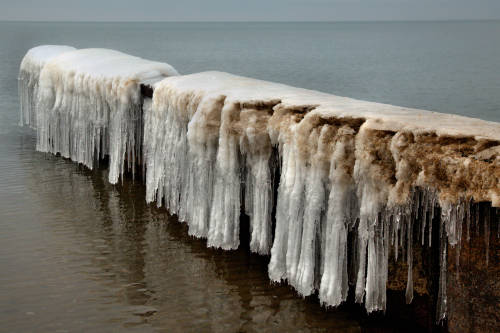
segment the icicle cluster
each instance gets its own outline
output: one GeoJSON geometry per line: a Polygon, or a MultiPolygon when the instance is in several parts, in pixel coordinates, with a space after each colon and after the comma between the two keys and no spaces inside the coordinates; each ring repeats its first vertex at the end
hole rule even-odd
{"type": "Polygon", "coordinates": [[[170,66],[103,49],[72,50],[67,47],[49,48],[41,52],[30,51],[23,61],[20,74],[21,122],[37,128],[37,149],[71,158],[92,168],[96,159],[108,154],[110,158],[109,182],[115,183],[126,168],[142,162],[146,170],[146,200],[166,207],[189,225],[190,235],[206,238],[210,247],[233,249],[239,247],[240,215],[244,213],[250,217],[250,250],[262,254],[270,254],[269,275],[273,281],[288,281],[303,297],[318,291],[321,302],[327,306],[336,306],[346,300],[349,285],[354,286],[356,302],[363,302],[368,312],[385,309],[389,257],[403,258],[408,266],[406,297],[409,303],[413,297],[413,246],[415,239],[431,247],[433,221],[439,221],[440,248],[441,258],[438,319],[446,317],[447,245],[460,246],[463,222],[469,227],[471,221],[479,218],[470,212],[470,202],[489,201],[496,207],[500,207],[500,125],[492,122],[355,100],[217,72],[207,72],[181,76],[170,66]],[[152,101],[141,99],[140,81],[171,75],[156,85],[152,101]]]}
{"type": "Polygon", "coordinates": [[[474,120],[468,122],[469,137],[454,137],[456,128],[465,118],[422,111],[415,115],[392,106],[358,101],[215,72],[207,72],[162,80],[156,87],[152,103],[146,106],[144,147],[147,170],[147,202],[157,201],[188,223],[190,235],[207,238],[209,246],[230,249],[238,247],[240,209],[250,217],[251,250],[263,254],[270,253],[269,276],[274,281],[286,280],[304,297],[318,290],[321,302],[328,306],[336,306],[346,299],[350,281],[355,285],[356,301],[364,303],[368,312],[385,309],[389,258],[391,251],[396,260],[402,256],[408,265],[406,297],[409,303],[413,297],[413,244],[415,238],[431,247],[432,222],[440,208],[442,222],[441,263],[439,319],[446,315],[446,254],[448,241],[453,247],[460,242],[462,222],[470,220],[465,199],[488,200],[498,205],[500,160],[490,147],[498,145],[494,132],[498,124],[474,120]],[[417,126],[422,116],[432,116],[440,125],[425,131],[408,128],[408,123],[417,126]],[[274,241],[272,233],[273,193],[277,190],[274,241]],[[272,160],[272,151],[277,148],[280,164],[272,160]],[[476,157],[490,149],[488,158],[476,157]],[[489,171],[477,176],[478,169],[489,171]],[[272,177],[280,173],[279,182],[272,177]],[[485,139],[484,128],[490,130],[485,139]]]}
{"type": "Polygon", "coordinates": [[[267,121],[270,116],[275,100],[241,103],[217,92],[228,88],[229,81],[212,81],[204,90],[186,86],[182,91],[166,86],[154,95],[153,104],[145,106],[145,124],[144,151],[146,163],[147,202],[156,200],[159,206],[164,202],[169,211],[178,215],[181,220],[188,222],[190,235],[207,238],[209,246],[219,247],[225,249],[236,249],[239,245],[239,224],[242,205],[250,218],[252,240],[250,244],[252,251],[267,255],[271,245],[271,215],[273,205],[271,155],[272,148],[267,130],[267,121]]]}
{"type": "Polygon", "coordinates": [[[31,100],[35,100],[35,116],[37,132],[37,151],[57,153],[92,168],[96,160],[108,154],[110,163],[109,181],[114,184],[127,168],[134,172],[135,165],[141,161],[142,119],[142,98],[140,92],[140,81],[178,74],[169,64],[153,62],[121,53],[117,51],[102,49],[83,49],[64,52],[45,62],[40,71],[37,91],[29,93],[32,89],[21,87],[21,95],[31,95],[26,104],[32,105],[31,100]]]}
{"type": "Polygon", "coordinates": [[[37,104],[38,88],[40,72],[47,61],[56,56],[66,52],[75,50],[75,48],[69,46],[49,45],[42,45],[29,50],[21,62],[18,80],[18,88],[20,99],[20,126],[26,125],[36,129],[36,115],[35,108],[37,104]]]}

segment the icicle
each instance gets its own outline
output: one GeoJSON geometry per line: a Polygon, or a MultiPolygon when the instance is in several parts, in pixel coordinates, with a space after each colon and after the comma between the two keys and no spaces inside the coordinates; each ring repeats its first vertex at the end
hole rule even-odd
{"type": "Polygon", "coordinates": [[[394,216],[395,234],[394,254],[396,263],[398,261],[399,245],[399,241],[400,237],[399,237],[401,218],[401,213],[399,207],[398,207],[393,215],[394,216]]]}
{"type": "Polygon", "coordinates": [[[449,204],[444,204],[446,205],[441,205],[441,220],[444,225],[446,234],[449,242],[453,247],[456,243],[456,220],[455,211],[453,205],[449,204]]]}
{"type": "MultiPolygon", "coordinates": [[[[376,239],[385,228],[379,216],[383,209],[383,205],[387,200],[389,187],[385,179],[373,176],[380,173],[381,169],[377,162],[377,156],[371,149],[379,149],[375,145],[371,130],[361,128],[356,138],[356,143],[354,175],[357,186],[357,192],[360,199],[360,222],[358,228],[358,249],[359,261],[355,293],[356,302],[361,302],[366,291],[365,306],[368,312],[379,310],[385,310],[385,298],[385,287],[386,281],[381,281],[385,275],[380,273],[380,269],[384,267],[386,259],[382,254],[386,252],[376,239]]],[[[389,136],[384,140],[390,140],[389,136]]],[[[383,140],[380,144],[384,144],[383,140]]]]}
{"type": "Polygon", "coordinates": [[[447,238],[446,234],[444,221],[441,221],[440,228],[440,268],[439,285],[437,305],[437,312],[436,314],[438,324],[446,318],[447,308],[447,251],[447,238]]]}
{"type": "Polygon", "coordinates": [[[290,232],[288,214],[290,202],[288,199],[294,184],[295,178],[295,171],[294,173],[295,163],[294,154],[289,145],[285,144],[280,145],[280,155],[282,160],[280,181],[278,189],[278,196],[276,212],[276,221],[275,236],[271,252],[271,257],[268,269],[270,280],[277,282],[287,279],[287,245],[290,232]]]}
{"type": "Polygon", "coordinates": [[[236,106],[231,104],[225,104],[222,110],[219,141],[216,162],[216,172],[212,207],[210,217],[208,237],[208,245],[225,249],[236,249],[239,245],[240,192],[240,163],[238,139],[230,134],[233,119],[239,117],[239,113],[240,109],[236,106]]]}
{"type": "Polygon", "coordinates": [[[383,219],[384,222],[383,227],[384,225],[383,232],[381,241],[383,244],[384,252],[382,256],[379,261],[380,266],[381,264],[380,271],[381,276],[379,279],[379,287],[378,285],[379,293],[379,298],[378,302],[379,304],[379,308],[386,310],[386,306],[387,298],[386,291],[386,287],[388,279],[388,272],[389,250],[389,239],[388,235],[389,231],[389,219],[387,209],[382,214],[386,216],[383,219]]]}
{"type": "Polygon", "coordinates": [[[484,237],[486,249],[486,254],[485,252],[486,260],[486,266],[488,266],[489,262],[489,253],[490,233],[490,207],[489,205],[485,207],[484,226],[484,237]]]}
{"type": "Polygon", "coordinates": [[[423,203],[422,208],[422,215],[421,234],[421,245],[424,246],[425,240],[425,231],[427,223],[428,207],[428,192],[429,191],[425,190],[421,192],[423,197],[422,199],[423,203]]]}
{"type": "Polygon", "coordinates": [[[357,246],[358,260],[358,269],[357,274],[355,294],[355,298],[357,303],[362,303],[364,298],[366,281],[366,258],[367,254],[368,232],[368,222],[366,216],[361,216],[358,228],[358,233],[357,237],[358,242],[357,246]]]}
{"type": "Polygon", "coordinates": [[[412,302],[413,298],[413,223],[412,219],[408,219],[407,240],[407,260],[408,270],[407,279],[406,294],[405,292],[406,299],[406,303],[409,304],[412,302]]]}
{"type": "MultiPolygon", "coordinates": [[[[314,290],[315,283],[314,278],[316,259],[319,254],[316,253],[317,243],[317,236],[324,210],[326,206],[326,201],[325,184],[327,177],[323,163],[326,155],[329,155],[327,150],[328,144],[326,138],[331,137],[329,126],[323,126],[319,134],[317,129],[313,130],[308,139],[308,142],[318,142],[317,151],[313,154],[310,166],[308,170],[309,178],[305,185],[305,206],[303,218],[303,229],[300,244],[301,249],[297,269],[297,277],[296,281],[291,280],[292,285],[296,285],[298,292],[302,295],[306,296],[311,294],[314,290]]],[[[335,252],[331,255],[337,255],[335,252]]]]}
{"type": "Polygon", "coordinates": [[[186,156],[189,167],[183,172],[188,172],[180,179],[186,179],[187,183],[187,194],[181,196],[186,202],[181,203],[181,207],[186,207],[186,219],[189,225],[189,234],[198,237],[208,237],[209,225],[216,174],[216,160],[219,137],[219,126],[221,114],[225,97],[219,96],[214,98],[206,98],[201,101],[197,109],[189,123],[187,136],[189,147],[189,152],[186,156]]]}
{"type": "Polygon", "coordinates": [[[437,196],[433,193],[431,193],[431,207],[430,211],[429,230],[429,235],[428,246],[431,247],[432,245],[432,233],[434,217],[435,209],[436,201],[435,203],[436,197],[437,196]]]}
{"type": "Polygon", "coordinates": [[[408,216],[405,214],[403,205],[400,208],[401,219],[400,230],[400,238],[399,236],[400,241],[401,253],[403,259],[407,256],[407,249],[406,245],[407,237],[406,238],[407,232],[407,220],[408,216]]]}
{"type": "Polygon", "coordinates": [[[287,279],[292,285],[296,285],[298,264],[300,257],[302,233],[303,231],[303,222],[305,193],[304,188],[307,171],[304,159],[298,158],[296,152],[289,155],[294,161],[291,162],[291,168],[287,170],[293,178],[293,184],[290,193],[283,200],[289,200],[287,216],[285,217],[288,221],[288,239],[286,253],[286,265],[287,279]]]}
{"type": "Polygon", "coordinates": [[[347,231],[349,218],[349,200],[353,200],[354,188],[354,184],[352,178],[347,172],[350,168],[350,163],[353,163],[352,157],[349,156],[353,148],[353,131],[347,128],[340,130],[338,136],[339,138],[335,145],[330,164],[330,173],[329,178],[331,183],[331,187],[328,202],[328,210],[326,222],[326,245],[324,261],[324,271],[322,276],[319,295],[321,302],[327,305],[336,306],[347,299],[348,287],[347,264],[347,231]]]}

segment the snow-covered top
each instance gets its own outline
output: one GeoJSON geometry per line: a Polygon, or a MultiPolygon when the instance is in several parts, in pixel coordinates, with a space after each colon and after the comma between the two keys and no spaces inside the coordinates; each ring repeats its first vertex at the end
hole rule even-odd
{"type": "Polygon", "coordinates": [[[40,80],[41,94],[49,94],[42,99],[49,101],[53,101],[51,96],[57,96],[62,97],[71,94],[90,97],[95,100],[102,98],[109,103],[119,102],[125,107],[137,102],[140,96],[139,84],[142,81],[154,78],[161,78],[179,74],[170,64],[152,61],[129,55],[115,50],[93,48],[91,49],[80,49],[63,53],[50,59],[44,66],[40,74],[40,80]]]}
{"type": "Polygon", "coordinates": [[[21,63],[20,69],[26,71],[31,71],[35,70],[39,72],[42,66],[50,59],[63,53],[76,50],[74,47],[61,45],[42,45],[30,49],[26,54],[23,59],[21,63]]]}
{"type": "Polygon", "coordinates": [[[276,83],[238,76],[227,73],[214,71],[209,71],[187,75],[167,78],[155,84],[155,94],[164,89],[175,89],[179,91],[201,93],[205,96],[226,96],[225,103],[252,103],[276,101],[286,108],[313,107],[311,112],[326,118],[361,118],[367,120],[363,126],[379,130],[422,132],[432,132],[440,136],[473,137],[477,139],[500,140],[500,123],[450,114],[441,113],[353,99],[315,91],[298,88],[276,83]]]}
{"type": "Polygon", "coordinates": [[[107,79],[111,78],[130,79],[138,81],[149,79],[155,77],[178,75],[177,71],[169,64],[147,60],[142,58],[133,56],[114,50],[94,48],[88,49],[80,49],[64,53],[50,60],[47,64],[48,67],[57,67],[67,72],[73,72],[76,74],[84,74],[90,77],[107,79]]]}

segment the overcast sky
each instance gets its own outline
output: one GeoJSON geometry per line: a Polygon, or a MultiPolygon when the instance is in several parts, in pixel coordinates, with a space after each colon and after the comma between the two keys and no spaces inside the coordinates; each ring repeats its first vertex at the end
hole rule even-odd
{"type": "Polygon", "coordinates": [[[500,19],[500,0],[179,0],[175,1],[165,0],[0,0],[0,20],[81,21],[332,21],[385,20],[444,20],[467,19],[500,19]]]}

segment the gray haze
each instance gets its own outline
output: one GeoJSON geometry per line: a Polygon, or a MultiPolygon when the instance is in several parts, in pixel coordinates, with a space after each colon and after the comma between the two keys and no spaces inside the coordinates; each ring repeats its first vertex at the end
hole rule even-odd
{"type": "Polygon", "coordinates": [[[481,19],[500,19],[500,0],[494,0],[300,0],[143,0],[0,0],[0,20],[59,21],[330,21],[431,20],[481,19]]]}

